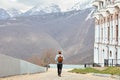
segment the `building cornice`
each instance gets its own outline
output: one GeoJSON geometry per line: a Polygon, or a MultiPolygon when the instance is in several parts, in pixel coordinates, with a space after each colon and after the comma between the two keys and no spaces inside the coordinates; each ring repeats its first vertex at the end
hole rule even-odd
{"type": "Polygon", "coordinates": [[[93,4],[91,5],[96,7],[97,6],[98,7],[99,6],[99,2],[98,1],[94,1],[91,3],[93,4]]]}
{"type": "Polygon", "coordinates": [[[101,12],[98,11],[94,12],[93,18],[94,17],[99,20],[100,19],[100,15],[99,17],[100,13],[101,12]]]}
{"type": "Polygon", "coordinates": [[[114,14],[115,13],[115,9],[114,5],[107,5],[106,9],[106,13],[107,12],[110,14],[114,14]]]}
{"type": "Polygon", "coordinates": [[[98,44],[103,45],[113,46],[120,47],[120,45],[116,44],[104,43],[99,42],[95,42],[94,44],[98,44]]]}

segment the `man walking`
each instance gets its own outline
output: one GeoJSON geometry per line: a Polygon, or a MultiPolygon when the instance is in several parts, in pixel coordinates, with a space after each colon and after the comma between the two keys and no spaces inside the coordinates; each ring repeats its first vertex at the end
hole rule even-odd
{"type": "Polygon", "coordinates": [[[62,69],[64,57],[61,52],[62,51],[58,51],[58,53],[55,58],[55,60],[57,63],[57,68],[58,76],[61,77],[62,69]]]}

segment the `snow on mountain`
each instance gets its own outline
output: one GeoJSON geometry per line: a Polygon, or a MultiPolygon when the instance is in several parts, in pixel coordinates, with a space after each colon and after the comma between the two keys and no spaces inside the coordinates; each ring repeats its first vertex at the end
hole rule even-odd
{"type": "Polygon", "coordinates": [[[86,1],[83,3],[80,1],[76,3],[71,7],[67,9],[68,11],[77,10],[81,10],[91,7],[91,1],[86,1]]]}
{"type": "Polygon", "coordinates": [[[91,12],[93,10],[89,8],[90,9],[87,9],[76,11],[67,12],[63,14],[60,14],[60,16],[54,16],[51,14],[41,15],[24,17],[20,17],[13,21],[14,20],[8,20],[6,23],[6,21],[1,25],[5,25],[0,27],[5,27],[0,29],[0,42],[2,47],[1,53],[4,54],[19,58],[26,59],[30,58],[31,56],[43,54],[41,53],[47,50],[47,49],[51,49],[60,50],[64,51],[64,54],[66,58],[66,63],[79,63],[77,64],[84,63],[86,60],[86,63],[91,63],[93,59],[92,55],[93,55],[94,34],[94,19],[88,19],[86,22],[85,20],[91,12]]]}
{"type": "Polygon", "coordinates": [[[79,0],[75,1],[73,1],[75,2],[70,5],[70,2],[67,1],[63,2],[59,1],[55,2],[56,1],[51,2],[47,2],[43,4],[40,3],[31,9],[29,10],[25,13],[23,14],[26,15],[28,16],[29,15],[42,15],[48,13],[54,13],[63,12],[64,13],[65,12],[77,10],[78,12],[78,10],[82,10],[87,8],[91,6],[90,3],[92,2],[88,0],[83,1],[79,0]],[[68,4],[69,2],[69,6],[68,4]]]}
{"type": "Polygon", "coordinates": [[[10,18],[10,16],[7,12],[7,11],[1,8],[0,9],[0,20],[2,20],[10,18]]]}
{"type": "Polygon", "coordinates": [[[16,9],[12,8],[7,10],[8,14],[12,17],[16,17],[20,16],[20,15],[22,12],[16,9]]]}
{"type": "Polygon", "coordinates": [[[17,17],[21,15],[21,12],[19,10],[13,9],[9,9],[7,10],[0,8],[0,20],[11,19],[9,18],[17,17]]]}
{"type": "Polygon", "coordinates": [[[51,5],[38,5],[34,7],[25,13],[25,15],[39,15],[47,13],[52,13],[61,12],[61,10],[58,5],[54,4],[49,4],[51,5]]]}
{"type": "Polygon", "coordinates": [[[95,10],[96,9],[92,9],[90,13],[88,15],[85,20],[86,21],[89,19],[93,18],[93,14],[95,10]]]}

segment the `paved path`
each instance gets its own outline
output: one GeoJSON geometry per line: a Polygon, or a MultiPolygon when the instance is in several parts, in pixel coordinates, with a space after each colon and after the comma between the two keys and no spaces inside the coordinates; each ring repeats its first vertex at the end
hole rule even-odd
{"type": "Polygon", "coordinates": [[[70,73],[69,74],[68,69],[64,69],[62,75],[62,77],[58,77],[56,71],[56,69],[49,69],[49,71],[44,73],[40,73],[27,75],[22,75],[10,77],[4,78],[0,78],[0,80],[119,80],[114,78],[108,77],[93,76],[92,74],[82,74],[70,73]]]}

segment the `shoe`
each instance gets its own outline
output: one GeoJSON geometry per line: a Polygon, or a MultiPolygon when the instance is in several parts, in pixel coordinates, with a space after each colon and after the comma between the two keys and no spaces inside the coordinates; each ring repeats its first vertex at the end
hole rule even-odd
{"type": "Polygon", "coordinates": [[[61,77],[61,74],[58,76],[61,77]]]}
{"type": "Polygon", "coordinates": [[[61,77],[60,73],[58,76],[61,77]]]}
{"type": "Polygon", "coordinates": [[[61,73],[60,76],[61,78],[61,73]]]}

